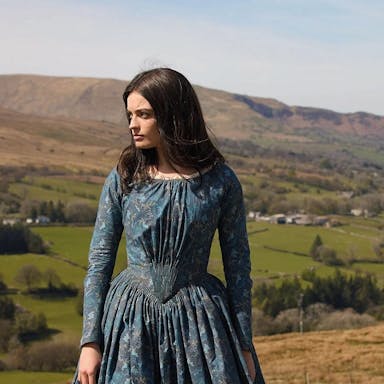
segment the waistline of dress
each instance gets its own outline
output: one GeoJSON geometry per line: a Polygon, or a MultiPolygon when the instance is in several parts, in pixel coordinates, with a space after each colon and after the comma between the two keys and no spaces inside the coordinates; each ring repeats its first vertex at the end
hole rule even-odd
{"type": "Polygon", "coordinates": [[[166,302],[176,294],[181,288],[186,287],[192,284],[197,284],[212,276],[206,271],[197,271],[186,268],[181,268],[176,264],[157,263],[149,264],[134,264],[130,263],[126,269],[121,272],[129,282],[148,291],[162,303],[166,302]]]}

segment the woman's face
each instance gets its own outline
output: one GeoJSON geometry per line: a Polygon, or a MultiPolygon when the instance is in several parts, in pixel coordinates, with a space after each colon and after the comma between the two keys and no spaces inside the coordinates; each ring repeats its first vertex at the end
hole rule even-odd
{"type": "Polygon", "coordinates": [[[148,101],[139,93],[134,91],[128,95],[127,102],[127,106],[129,122],[129,128],[131,131],[136,148],[144,149],[155,148],[160,149],[161,139],[153,109],[148,101]]]}

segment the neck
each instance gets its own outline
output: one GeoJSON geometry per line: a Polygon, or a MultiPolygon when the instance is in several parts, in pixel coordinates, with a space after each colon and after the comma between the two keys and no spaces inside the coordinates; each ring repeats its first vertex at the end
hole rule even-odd
{"type": "Polygon", "coordinates": [[[162,148],[157,148],[158,163],[158,167],[156,171],[157,173],[165,175],[165,174],[170,176],[187,175],[194,174],[196,170],[192,168],[184,167],[177,166],[172,164],[166,156],[162,148]]]}
{"type": "Polygon", "coordinates": [[[161,148],[157,148],[158,168],[158,170],[164,172],[169,171],[173,171],[174,173],[174,168],[171,163],[166,156],[162,148],[160,147],[161,148]]]}

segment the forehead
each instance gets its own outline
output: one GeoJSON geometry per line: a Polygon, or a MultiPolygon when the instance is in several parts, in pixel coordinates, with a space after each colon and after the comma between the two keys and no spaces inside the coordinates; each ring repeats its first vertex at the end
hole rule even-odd
{"type": "Polygon", "coordinates": [[[138,109],[152,109],[151,105],[150,104],[147,99],[143,97],[140,93],[136,92],[133,92],[128,95],[127,102],[127,109],[130,111],[134,111],[138,109]]]}

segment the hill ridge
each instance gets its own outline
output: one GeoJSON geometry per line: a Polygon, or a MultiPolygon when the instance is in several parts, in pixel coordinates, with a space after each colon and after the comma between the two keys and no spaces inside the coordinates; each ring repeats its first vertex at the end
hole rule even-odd
{"type": "MultiPolygon", "coordinates": [[[[266,150],[273,158],[282,154],[283,158],[302,158],[302,154],[319,162],[323,159],[343,159],[344,163],[358,163],[359,168],[365,164],[376,169],[384,169],[384,117],[362,112],[343,114],[331,110],[311,107],[289,106],[275,99],[236,94],[224,91],[194,86],[201,102],[207,124],[217,138],[226,144],[226,149],[234,155],[243,157],[264,156],[266,150]]],[[[92,143],[92,125],[94,125],[98,136],[107,139],[107,144],[117,145],[121,151],[121,137],[128,139],[127,125],[122,97],[122,93],[128,81],[87,77],[28,75],[0,75],[0,94],[1,122],[0,129],[5,132],[7,138],[21,134],[20,129],[28,126],[28,116],[35,116],[41,118],[41,124],[33,117],[34,134],[52,138],[53,130],[60,136],[57,127],[50,128],[47,119],[53,119],[52,125],[61,126],[61,134],[74,135],[72,141],[76,140],[76,132],[81,136],[91,134],[85,142],[92,143]],[[10,110],[23,114],[25,122],[20,126],[21,115],[10,115],[10,110]],[[103,124],[108,128],[109,136],[103,135],[103,124]],[[70,127],[71,122],[77,126],[77,132],[70,127]],[[44,134],[39,125],[45,126],[44,134]]]]}

